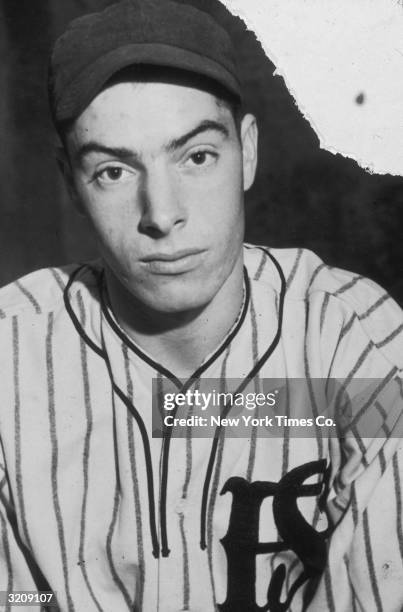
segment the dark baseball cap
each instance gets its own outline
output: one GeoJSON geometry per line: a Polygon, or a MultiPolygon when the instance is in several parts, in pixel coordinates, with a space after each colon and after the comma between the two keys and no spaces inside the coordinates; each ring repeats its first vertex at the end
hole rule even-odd
{"type": "Polygon", "coordinates": [[[208,78],[222,87],[234,98],[240,100],[241,90],[236,67],[235,52],[229,35],[210,15],[189,5],[165,0],[123,0],[99,12],[86,15],[73,21],[65,32],[55,43],[50,61],[49,74],[49,97],[52,115],[56,125],[77,118],[116,73],[129,66],[144,65],[179,69],[208,78]]]}

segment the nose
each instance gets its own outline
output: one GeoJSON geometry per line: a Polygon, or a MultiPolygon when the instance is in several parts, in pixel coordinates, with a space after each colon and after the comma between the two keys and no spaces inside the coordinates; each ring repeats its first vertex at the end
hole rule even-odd
{"type": "Polygon", "coordinates": [[[173,171],[166,167],[161,165],[147,171],[144,176],[142,188],[142,212],[140,222],[140,231],[154,237],[166,236],[176,227],[183,225],[186,221],[186,215],[185,210],[181,202],[181,194],[179,186],[173,175],[173,171]]]}

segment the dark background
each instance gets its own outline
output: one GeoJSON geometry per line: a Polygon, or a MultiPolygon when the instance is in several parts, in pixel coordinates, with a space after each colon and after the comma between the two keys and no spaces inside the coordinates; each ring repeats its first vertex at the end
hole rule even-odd
{"type": "MultiPolygon", "coordinates": [[[[210,0],[191,0],[194,5],[208,9],[229,28],[240,52],[240,69],[245,87],[246,108],[257,115],[260,128],[260,161],[257,179],[247,198],[247,240],[279,247],[302,246],[313,250],[328,263],[359,272],[379,282],[403,304],[403,251],[401,244],[403,213],[403,179],[371,175],[360,169],[355,162],[320,150],[316,135],[298,111],[281,78],[273,76],[274,67],[264,54],[252,33],[245,31],[241,21],[230,16],[222,5],[216,5],[212,10],[210,0]]],[[[48,114],[46,95],[46,63],[51,44],[72,18],[93,10],[99,10],[111,4],[111,0],[2,0],[0,16],[0,156],[0,286],[38,267],[62,264],[95,256],[95,245],[85,220],[74,212],[59,175],[53,152],[53,133],[48,114]]],[[[358,82],[351,105],[365,103],[365,93],[358,82]]]]}

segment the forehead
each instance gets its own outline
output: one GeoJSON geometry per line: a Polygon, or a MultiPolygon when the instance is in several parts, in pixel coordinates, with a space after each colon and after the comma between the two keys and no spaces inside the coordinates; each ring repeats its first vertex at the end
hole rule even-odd
{"type": "Polygon", "coordinates": [[[191,130],[203,120],[215,120],[224,123],[230,132],[234,130],[232,113],[227,105],[208,92],[183,85],[153,82],[142,83],[130,81],[114,84],[102,91],[91,103],[74,123],[72,132],[73,140],[80,142],[93,138],[104,141],[108,144],[117,144],[115,140],[122,144],[129,140],[142,144],[163,142],[167,139],[175,138],[191,130]]]}

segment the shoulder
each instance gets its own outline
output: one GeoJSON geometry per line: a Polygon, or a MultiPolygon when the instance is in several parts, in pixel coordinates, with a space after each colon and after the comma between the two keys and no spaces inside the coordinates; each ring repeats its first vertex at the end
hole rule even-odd
{"type": "Polygon", "coordinates": [[[74,277],[81,281],[82,285],[90,289],[95,282],[96,273],[100,270],[99,264],[95,262],[84,264],[73,264],[61,267],[50,267],[35,271],[14,281],[0,289],[0,322],[15,317],[26,319],[38,318],[49,313],[64,310],[64,292],[70,280],[74,277]]]}
{"type": "Polygon", "coordinates": [[[245,245],[245,261],[250,276],[259,282],[271,284],[277,292],[283,283],[286,303],[303,302],[317,317],[317,323],[322,329],[338,326],[340,331],[344,336],[350,330],[360,328],[367,338],[393,362],[403,368],[403,311],[387,292],[376,283],[362,275],[327,265],[314,252],[304,249],[275,249],[245,245]]]}
{"type": "Polygon", "coordinates": [[[359,310],[364,307],[375,297],[388,295],[379,285],[365,277],[356,273],[327,265],[316,254],[309,250],[300,248],[275,249],[247,244],[245,248],[245,261],[250,276],[256,280],[275,285],[278,290],[280,284],[273,276],[276,267],[281,269],[285,284],[288,299],[303,300],[309,299],[317,293],[328,293],[346,301],[359,310]]]}

